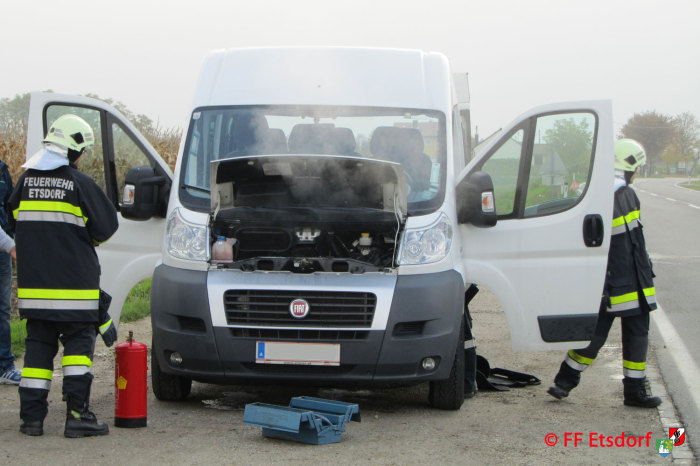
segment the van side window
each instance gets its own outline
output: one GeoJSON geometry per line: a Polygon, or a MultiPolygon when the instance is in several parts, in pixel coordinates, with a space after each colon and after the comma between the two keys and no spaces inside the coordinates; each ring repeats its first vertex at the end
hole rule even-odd
{"type": "MultiPolygon", "coordinates": [[[[116,173],[117,193],[122,193],[125,183],[125,177],[130,168],[145,166],[154,166],[154,163],[134,140],[120,125],[113,123],[111,127],[114,152],[114,158],[116,173]]],[[[117,196],[121,205],[122,200],[121,196],[117,196]]]]}
{"type": "Polygon", "coordinates": [[[593,158],[593,146],[595,123],[594,115],[588,113],[541,116],[537,120],[534,136],[533,152],[530,164],[530,170],[524,212],[524,217],[552,214],[567,209],[576,203],[585,190],[593,158]]]}
{"type": "Polygon", "coordinates": [[[82,118],[90,125],[93,130],[95,139],[95,144],[84,151],[79,163],[79,169],[90,176],[98,185],[101,189],[107,193],[104,160],[104,149],[102,135],[102,127],[100,113],[98,110],[92,108],[61,105],[52,105],[47,107],[45,123],[48,127],[59,117],[65,114],[73,114],[82,118]]]}
{"type": "Polygon", "coordinates": [[[515,211],[515,200],[517,191],[518,177],[523,149],[524,130],[520,129],[514,133],[504,142],[500,146],[484,164],[482,170],[486,172],[491,176],[494,186],[494,195],[496,210],[499,216],[511,216],[515,211]]]}
{"type": "Polygon", "coordinates": [[[480,168],[492,177],[496,210],[499,218],[523,218],[555,214],[568,209],[575,205],[584,194],[593,164],[593,152],[597,123],[595,115],[588,112],[547,114],[529,120],[497,144],[480,168]]]}

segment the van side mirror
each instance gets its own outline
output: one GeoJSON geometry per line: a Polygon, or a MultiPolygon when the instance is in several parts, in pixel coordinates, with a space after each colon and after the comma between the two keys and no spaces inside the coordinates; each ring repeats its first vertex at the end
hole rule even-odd
{"type": "Polygon", "coordinates": [[[154,216],[165,217],[167,210],[167,201],[170,187],[170,183],[166,177],[156,173],[155,169],[149,166],[131,168],[126,175],[122,198],[121,212],[123,217],[133,220],[147,220],[154,216]]]}
{"type": "Polygon", "coordinates": [[[459,223],[470,223],[478,227],[491,227],[496,225],[497,221],[497,216],[494,201],[494,192],[492,179],[488,173],[481,171],[477,171],[472,173],[458,184],[456,191],[457,213],[459,223]]]}

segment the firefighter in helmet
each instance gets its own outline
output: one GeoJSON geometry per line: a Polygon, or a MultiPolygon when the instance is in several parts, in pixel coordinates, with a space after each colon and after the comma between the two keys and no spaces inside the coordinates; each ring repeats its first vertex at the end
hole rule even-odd
{"type": "Polygon", "coordinates": [[[581,373],[591,365],[606,340],[615,317],[620,317],[622,334],[624,405],[653,409],[661,403],[661,398],[647,395],[645,370],[648,345],[649,313],[657,307],[653,279],[652,264],[647,252],[640,217],[640,202],[631,185],[640,168],[646,161],[645,150],[638,142],[630,139],[620,139],[615,144],[615,190],[611,238],[604,291],[596,327],[590,345],[584,349],[570,350],[561,364],[560,369],[554,380],[554,385],[548,389],[548,393],[558,399],[566,397],[572,389],[579,384],[581,373]]]}
{"type": "Polygon", "coordinates": [[[43,434],[43,423],[48,411],[47,399],[52,380],[53,360],[58,351],[59,339],[63,346],[63,398],[68,407],[64,435],[71,438],[108,434],[108,425],[99,422],[89,408],[90,390],[93,377],[91,370],[96,337],[98,331],[107,345],[112,345],[117,335],[105,306],[100,306],[100,268],[95,246],[109,239],[118,229],[118,221],[115,207],[90,176],[77,170],[76,164],[86,149],[94,144],[94,133],[88,123],[76,115],[66,114],[55,120],[43,141],[43,147],[22,166],[27,169],[21,176],[9,200],[16,231],[18,305],[21,318],[27,318],[26,352],[19,389],[21,426],[19,432],[35,436],[43,434]]]}

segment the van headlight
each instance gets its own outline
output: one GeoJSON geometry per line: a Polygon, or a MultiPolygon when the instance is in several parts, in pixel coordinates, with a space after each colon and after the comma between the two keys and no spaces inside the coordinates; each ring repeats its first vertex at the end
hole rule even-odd
{"type": "Polygon", "coordinates": [[[443,212],[436,222],[426,228],[418,229],[409,229],[405,230],[400,247],[399,260],[399,265],[411,265],[431,263],[439,261],[445,258],[448,254],[450,250],[452,239],[452,228],[448,218],[443,212]]]}
{"type": "Polygon", "coordinates": [[[174,257],[182,259],[204,261],[208,260],[208,252],[207,229],[203,226],[188,222],[181,216],[179,207],[172,211],[167,220],[165,238],[165,246],[168,254],[174,257]]]}

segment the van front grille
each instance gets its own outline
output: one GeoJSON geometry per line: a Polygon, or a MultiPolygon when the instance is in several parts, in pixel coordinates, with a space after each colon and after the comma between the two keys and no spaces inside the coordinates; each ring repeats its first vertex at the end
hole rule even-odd
{"type": "Polygon", "coordinates": [[[258,290],[229,290],[224,293],[224,304],[228,325],[278,326],[295,328],[312,326],[346,328],[370,328],[376,306],[376,297],[373,293],[361,292],[294,291],[258,290]],[[303,299],[309,303],[309,312],[305,318],[293,318],[290,312],[290,303],[298,299],[303,299]]]}
{"type": "Polygon", "coordinates": [[[331,342],[346,341],[367,340],[369,336],[369,331],[341,330],[318,330],[296,329],[274,329],[242,328],[230,328],[231,336],[238,338],[250,338],[281,341],[310,341],[317,342],[326,341],[331,342]]]}

